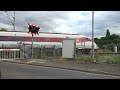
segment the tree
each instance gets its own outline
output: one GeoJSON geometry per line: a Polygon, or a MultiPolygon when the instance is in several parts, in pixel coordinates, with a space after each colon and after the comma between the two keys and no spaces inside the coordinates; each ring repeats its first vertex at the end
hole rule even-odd
{"type": "Polygon", "coordinates": [[[98,38],[94,38],[94,42],[97,44],[99,44],[99,39],[98,38]]]}
{"type": "Polygon", "coordinates": [[[111,37],[113,39],[119,39],[119,36],[115,34],[112,34],[111,37]]]}
{"type": "Polygon", "coordinates": [[[99,39],[98,38],[94,38],[94,40],[98,40],[99,42],[99,39]]]}
{"type": "Polygon", "coordinates": [[[1,28],[0,31],[9,31],[7,29],[3,28],[1,28]]]}
{"type": "Polygon", "coordinates": [[[108,29],[106,31],[106,37],[110,36],[110,33],[108,29]]]}

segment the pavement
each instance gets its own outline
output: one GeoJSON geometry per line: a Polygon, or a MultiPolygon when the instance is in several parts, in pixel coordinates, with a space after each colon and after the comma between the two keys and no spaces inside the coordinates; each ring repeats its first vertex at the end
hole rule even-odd
{"type": "Polygon", "coordinates": [[[14,60],[12,59],[10,60],[5,59],[1,61],[5,62],[9,62],[16,63],[26,64],[40,66],[50,67],[57,68],[72,70],[79,71],[87,72],[91,73],[100,74],[111,75],[116,76],[120,76],[120,65],[118,64],[106,64],[104,63],[105,64],[100,63],[102,64],[92,63],[80,63],[70,60],[63,60],[57,59],[59,60],[55,59],[57,60],[50,60],[52,59],[48,60],[40,59],[24,60],[14,60]]]}
{"type": "Polygon", "coordinates": [[[33,65],[21,64],[17,63],[5,62],[1,62],[1,79],[120,79],[120,76],[113,76],[109,75],[97,74],[85,72],[72,70],[57,68],[48,67],[42,66],[38,65],[40,66],[33,65]]]}

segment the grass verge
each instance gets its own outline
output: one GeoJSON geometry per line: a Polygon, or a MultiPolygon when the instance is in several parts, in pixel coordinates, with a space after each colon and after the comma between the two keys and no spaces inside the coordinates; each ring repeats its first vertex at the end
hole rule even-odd
{"type": "Polygon", "coordinates": [[[76,56],[75,60],[76,58],[76,61],[82,62],[89,63],[93,62],[91,63],[103,63],[116,64],[120,64],[120,56],[119,55],[117,56],[102,56],[98,55],[94,56],[94,60],[92,57],[92,55],[78,55],[80,56],[76,56]]]}

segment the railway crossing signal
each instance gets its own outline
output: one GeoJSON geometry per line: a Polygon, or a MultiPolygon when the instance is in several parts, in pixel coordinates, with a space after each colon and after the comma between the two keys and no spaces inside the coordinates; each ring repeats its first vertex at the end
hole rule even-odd
{"type": "Polygon", "coordinates": [[[36,34],[34,35],[38,34],[39,36],[39,31],[40,27],[34,24],[28,23],[28,30],[29,28],[28,34],[31,33],[32,35],[32,43],[31,48],[32,46],[31,55],[31,59],[33,59],[33,40],[34,42],[33,38],[33,34],[36,34]]]}
{"type": "Polygon", "coordinates": [[[36,34],[34,35],[38,34],[39,36],[39,31],[40,27],[34,24],[28,23],[28,26],[29,32],[27,33],[36,34]]]}

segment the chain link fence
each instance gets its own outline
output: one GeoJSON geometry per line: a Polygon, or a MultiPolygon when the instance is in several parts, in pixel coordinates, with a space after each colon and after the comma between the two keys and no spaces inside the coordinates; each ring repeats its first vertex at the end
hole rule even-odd
{"type": "Polygon", "coordinates": [[[62,49],[57,46],[53,45],[49,46],[50,45],[34,45],[33,52],[33,58],[36,59],[46,59],[50,58],[48,59],[53,58],[61,58],[62,54],[62,49]]]}
{"type": "Polygon", "coordinates": [[[97,53],[120,53],[120,45],[112,44],[108,45],[99,45],[99,51],[98,49],[97,53]]]}
{"type": "MultiPolygon", "coordinates": [[[[56,45],[41,45],[35,44],[37,45],[33,45],[33,59],[61,59],[62,57],[62,48],[60,46],[56,45]]],[[[26,59],[30,59],[31,57],[31,44],[27,45],[29,44],[25,44],[17,45],[13,44],[9,45],[5,44],[6,45],[2,45],[1,44],[0,49],[7,49],[5,48],[10,49],[19,49],[22,51],[18,53],[15,53],[15,55],[16,57],[20,57],[26,59]]],[[[94,53],[98,54],[102,53],[105,54],[109,54],[118,53],[119,55],[120,51],[120,45],[117,45],[113,44],[111,45],[99,45],[99,50],[94,53]]],[[[6,55],[10,55],[8,57],[12,57],[12,55],[13,53],[8,54],[9,52],[4,53],[4,56],[3,56],[3,52],[0,53],[0,54],[3,58],[4,57],[6,57],[6,55]]],[[[81,53],[78,51],[75,52],[76,57],[81,55],[84,53],[81,53]]],[[[89,55],[88,53],[87,55],[89,55]]]]}

